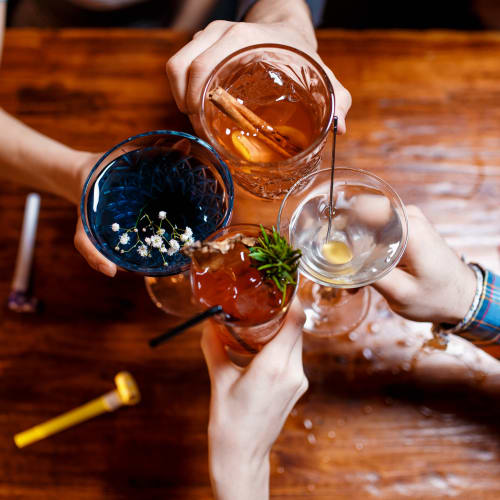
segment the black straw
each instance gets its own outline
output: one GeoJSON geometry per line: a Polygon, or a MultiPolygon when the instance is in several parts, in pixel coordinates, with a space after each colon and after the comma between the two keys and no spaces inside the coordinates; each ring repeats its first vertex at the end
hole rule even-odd
{"type": "Polygon", "coordinates": [[[154,338],[149,341],[149,345],[153,348],[161,344],[177,335],[187,329],[219,313],[223,312],[223,306],[217,305],[191,318],[185,322],[162,334],[154,338]]]}
{"type": "Polygon", "coordinates": [[[334,176],[335,160],[336,140],[338,119],[335,115],[333,119],[334,121],[333,134],[332,157],[331,175],[330,186],[329,209],[329,216],[328,227],[327,231],[326,242],[328,242],[330,238],[331,226],[332,220],[334,213],[334,203],[333,199],[334,191],[334,176]]]}

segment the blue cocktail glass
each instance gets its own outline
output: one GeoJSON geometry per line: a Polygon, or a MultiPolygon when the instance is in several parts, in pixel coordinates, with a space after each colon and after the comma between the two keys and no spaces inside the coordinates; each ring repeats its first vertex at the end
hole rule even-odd
{"type": "MultiPolygon", "coordinates": [[[[188,269],[190,260],[180,252],[167,256],[158,251],[150,251],[148,257],[142,256],[134,244],[145,239],[142,231],[149,220],[157,218],[160,211],[165,211],[169,222],[181,231],[188,226],[192,229],[194,239],[202,240],[229,222],[233,205],[233,184],[228,168],[211,146],[198,138],[181,132],[167,131],[155,131],[141,134],[123,141],[101,157],[90,173],[84,187],[81,203],[81,212],[84,229],[97,250],[120,268],[150,276],[165,276],[178,274],[188,269]],[[118,224],[121,229],[137,226],[138,231],[129,233],[129,243],[121,246],[119,239],[123,232],[114,230],[113,224],[118,224]],[[148,219],[140,218],[148,213],[148,219]]],[[[164,239],[167,244],[171,237],[171,226],[165,223],[164,239]]]]}
{"type": "MultiPolygon", "coordinates": [[[[171,256],[155,251],[150,251],[151,257],[143,258],[138,251],[139,246],[128,252],[120,253],[134,245],[137,237],[143,237],[141,223],[137,225],[138,232],[129,232],[130,240],[128,245],[117,245],[122,232],[113,231],[113,224],[117,223],[122,228],[134,227],[140,214],[148,213],[150,218],[155,218],[160,211],[165,211],[170,222],[181,230],[187,226],[192,229],[194,239],[204,239],[230,222],[233,208],[234,192],[232,178],[226,165],[211,146],[199,138],[180,132],[161,130],[141,134],[123,141],[102,156],[91,171],[84,187],[81,203],[81,213],[84,229],[97,250],[122,269],[145,275],[146,288],[154,303],[167,313],[183,316],[193,314],[199,306],[196,302],[191,300],[191,288],[189,280],[189,259],[179,252],[171,256]]],[[[169,227],[166,223],[165,241],[169,238],[169,227]]]]}

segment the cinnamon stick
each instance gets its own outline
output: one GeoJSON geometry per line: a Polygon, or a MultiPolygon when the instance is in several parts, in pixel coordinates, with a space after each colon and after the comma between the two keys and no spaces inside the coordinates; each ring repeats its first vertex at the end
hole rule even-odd
{"type": "Polygon", "coordinates": [[[261,118],[221,87],[217,87],[209,92],[208,97],[210,101],[244,130],[257,135],[257,138],[263,142],[272,149],[286,158],[290,158],[301,151],[301,149],[280,133],[264,120],[261,118]]]}

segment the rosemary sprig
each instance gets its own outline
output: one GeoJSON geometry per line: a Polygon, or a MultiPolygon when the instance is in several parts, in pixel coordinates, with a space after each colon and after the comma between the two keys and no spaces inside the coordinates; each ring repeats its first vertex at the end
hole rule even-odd
{"type": "Polygon", "coordinates": [[[283,295],[283,299],[282,304],[285,305],[286,291],[288,285],[295,285],[297,270],[301,256],[301,251],[297,249],[293,249],[288,243],[277,231],[274,227],[270,236],[261,224],[262,236],[258,238],[258,242],[250,248],[249,256],[257,262],[257,269],[263,273],[265,277],[272,280],[283,295]]]}

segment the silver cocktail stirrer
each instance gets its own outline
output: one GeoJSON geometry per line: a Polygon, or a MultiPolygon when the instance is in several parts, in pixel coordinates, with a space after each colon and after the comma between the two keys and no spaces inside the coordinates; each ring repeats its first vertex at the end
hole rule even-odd
{"type": "Polygon", "coordinates": [[[327,234],[325,244],[330,240],[330,236],[332,223],[332,219],[335,212],[333,195],[334,197],[334,177],[335,159],[336,139],[338,118],[334,115],[333,122],[333,137],[332,154],[331,177],[330,185],[329,202],[329,216],[327,234]]]}

